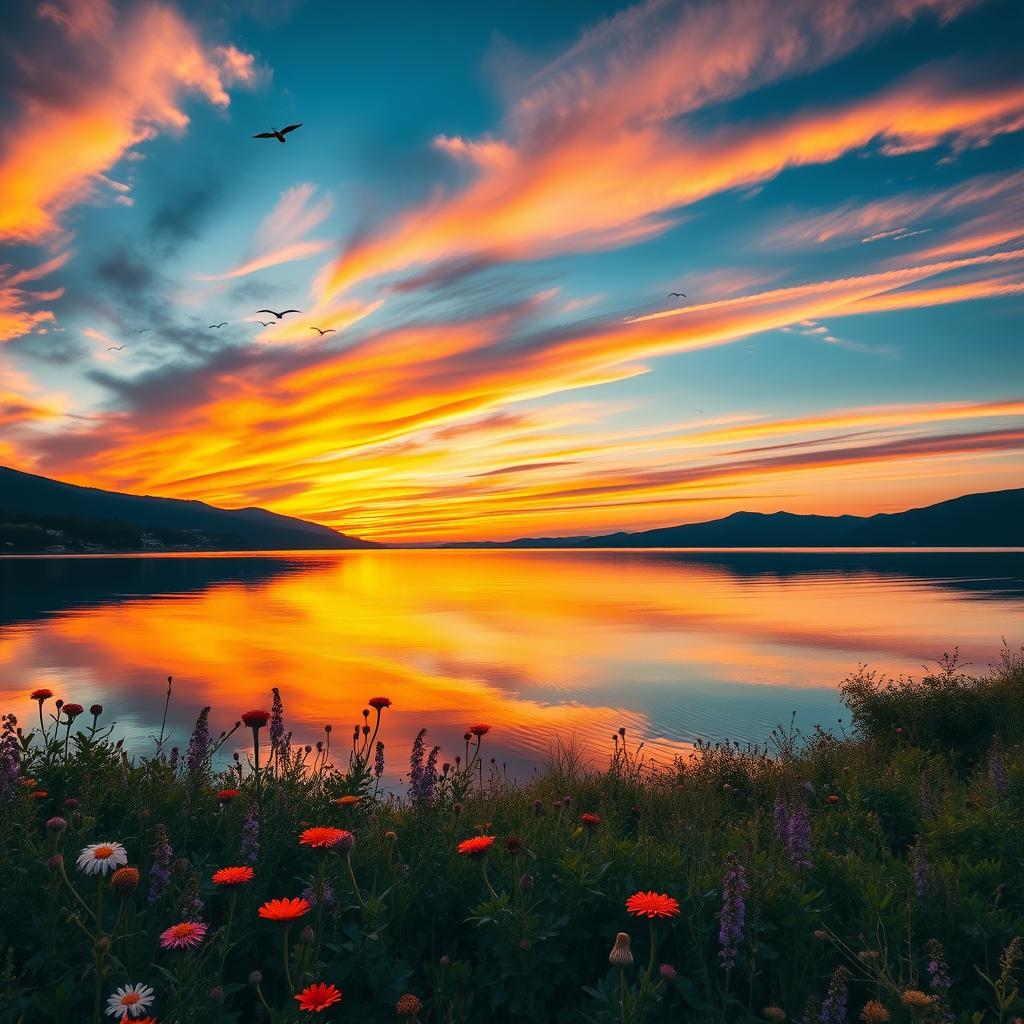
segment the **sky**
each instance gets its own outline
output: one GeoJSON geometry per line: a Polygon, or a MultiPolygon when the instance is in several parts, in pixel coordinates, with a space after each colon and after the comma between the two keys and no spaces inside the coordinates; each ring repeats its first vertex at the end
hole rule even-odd
{"type": "Polygon", "coordinates": [[[14,5],[0,42],[0,464],[80,484],[236,506],[258,505],[382,542],[428,542],[635,530],[720,517],[739,509],[830,514],[888,512],[1024,482],[1024,6],[997,0],[726,0],[716,2],[355,4],[259,0],[169,3],[51,0],[14,5]],[[300,122],[284,144],[252,135],[300,122]],[[279,320],[257,310],[300,310],[279,320]]]}

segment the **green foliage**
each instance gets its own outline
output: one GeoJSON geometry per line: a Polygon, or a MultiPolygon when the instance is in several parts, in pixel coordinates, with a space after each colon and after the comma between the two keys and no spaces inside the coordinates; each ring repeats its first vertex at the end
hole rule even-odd
{"type": "MultiPolygon", "coordinates": [[[[995,707],[1021,679],[1012,658],[1003,679],[972,680],[952,670],[929,687],[846,685],[858,730],[850,737],[777,730],[766,748],[701,744],[691,757],[652,767],[619,735],[606,771],[587,768],[574,748],[558,747],[549,768],[523,787],[482,769],[482,735],[468,741],[463,767],[422,785],[415,800],[380,791],[373,763],[378,726],[386,739],[387,712],[367,718],[351,756],[333,757],[329,734],[309,752],[260,740],[260,757],[224,758],[211,741],[178,755],[162,737],[152,755],[129,757],[98,721],[54,715],[19,734],[9,718],[0,741],[0,1024],[46,1021],[95,1022],[116,987],[141,981],[156,990],[152,1013],[163,1024],[298,1021],[294,992],[317,980],[338,986],[344,999],[317,1019],[388,1021],[406,991],[420,998],[422,1024],[496,1022],[755,1022],[776,1006],[798,1021],[808,1004],[822,1005],[838,967],[846,968],[850,1021],[870,999],[884,1003],[894,1021],[1008,1021],[1024,1012],[1018,977],[1024,918],[1024,754],[995,707]],[[119,893],[74,869],[79,850],[102,839],[121,843],[142,877],[137,890],[119,893]],[[748,891],[736,963],[727,971],[718,954],[723,872],[730,853],[743,865],[748,891]],[[262,902],[304,893],[332,893],[287,929],[256,915],[262,902]],[[624,901],[641,889],[678,898],[680,915],[651,923],[628,915],[624,901]],[[216,868],[245,864],[244,836],[259,831],[253,881],[230,891],[212,883],[216,868]],[[778,814],[806,806],[810,866],[797,865],[778,814]],[[351,853],[316,851],[298,841],[308,826],[333,826],[355,834],[351,853]],[[209,926],[194,951],[162,950],[160,932],[194,916],[209,926]],[[970,691],[989,703],[958,739],[948,719],[970,691]],[[164,832],[174,853],[167,885],[150,898],[151,870],[160,866],[155,844],[164,832]],[[480,860],[456,853],[458,842],[481,833],[496,839],[480,860]],[[619,931],[630,936],[634,962],[620,970],[608,958],[619,931]],[[924,992],[922,1007],[903,1005],[907,989],[924,992]],[[951,985],[934,981],[939,957],[951,985]]],[[[217,741],[238,743],[245,729],[217,741]]]]}

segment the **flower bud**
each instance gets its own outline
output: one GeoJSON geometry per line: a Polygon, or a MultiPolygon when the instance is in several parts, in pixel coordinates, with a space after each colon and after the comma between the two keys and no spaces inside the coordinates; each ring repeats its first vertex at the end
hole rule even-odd
{"type": "Polygon", "coordinates": [[[439,964],[442,969],[449,967],[451,963],[450,957],[446,953],[440,957],[439,964]]]}
{"type": "Polygon", "coordinates": [[[384,839],[389,842],[395,842],[397,839],[397,832],[390,830],[384,833],[384,839]]]}
{"type": "Polygon", "coordinates": [[[97,717],[103,713],[103,706],[97,703],[92,705],[89,710],[91,715],[97,717]]]}
{"type": "Polygon", "coordinates": [[[217,1003],[223,1002],[224,996],[224,991],[222,986],[218,985],[210,989],[209,996],[211,1000],[217,1003]]]}
{"type": "Polygon", "coordinates": [[[57,853],[48,858],[47,864],[51,868],[57,870],[61,869],[63,862],[63,857],[61,854],[57,853]]]}
{"type": "Polygon", "coordinates": [[[67,826],[67,822],[63,817],[55,816],[47,820],[46,824],[47,829],[58,833],[63,831],[67,826]]]}
{"type": "Polygon", "coordinates": [[[105,936],[100,936],[95,943],[95,949],[97,953],[104,955],[109,951],[111,944],[109,937],[105,936]]]}
{"type": "Polygon", "coordinates": [[[111,877],[110,886],[112,891],[123,897],[134,893],[139,884],[140,876],[138,869],[131,866],[125,866],[116,870],[111,877]]]}
{"type": "Polygon", "coordinates": [[[630,947],[630,936],[624,932],[619,932],[616,937],[614,945],[609,955],[609,963],[614,967],[625,968],[633,965],[633,957],[630,947]]]}
{"type": "Polygon", "coordinates": [[[315,934],[313,928],[307,924],[302,930],[300,934],[300,943],[307,946],[312,945],[315,939],[315,934]]]}
{"type": "Polygon", "coordinates": [[[521,876],[519,883],[520,890],[524,893],[528,893],[532,891],[534,886],[534,879],[532,875],[528,873],[526,873],[521,876]]]}
{"type": "Polygon", "coordinates": [[[659,966],[659,972],[661,977],[666,980],[672,980],[677,977],[678,973],[675,967],[670,964],[664,963],[659,966]]]}
{"type": "Polygon", "coordinates": [[[253,987],[259,987],[262,982],[262,973],[258,970],[253,970],[248,977],[248,984],[253,987]]]}

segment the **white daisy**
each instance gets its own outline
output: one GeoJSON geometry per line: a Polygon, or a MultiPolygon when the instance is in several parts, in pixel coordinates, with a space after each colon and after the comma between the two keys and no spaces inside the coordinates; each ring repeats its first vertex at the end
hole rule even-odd
{"type": "Polygon", "coordinates": [[[150,987],[139,983],[120,988],[109,998],[106,1013],[110,1015],[120,1016],[122,1020],[141,1017],[152,1003],[154,998],[154,990],[150,987]]]}
{"type": "Polygon", "coordinates": [[[110,871],[125,865],[128,859],[127,851],[120,843],[113,841],[90,844],[82,850],[77,859],[77,868],[87,875],[106,874],[110,871]]]}

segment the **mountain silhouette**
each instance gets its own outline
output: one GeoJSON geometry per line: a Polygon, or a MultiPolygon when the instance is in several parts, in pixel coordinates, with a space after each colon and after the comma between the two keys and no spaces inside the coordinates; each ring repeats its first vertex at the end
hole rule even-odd
{"type": "Polygon", "coordinates": [[[471,542],[443,545],[447,547],[572,548],[845,547],[1024,547],[1024,487],[962,496],[922,508],[865,517],[849,515],[830,516],[793,514],[787,512],[763,513],[739,511],[721,519],[636,532],[622,532],[593,536],[523,538],[507,542],[471,542]]]}
{"type": "Polygon", "coordinates": [[[290,550],[368,548],[380,546],[321,525],[257,508],[223,509],[198,501],[134,495],[78,486],[0,466],[0,553],[180,550],[290,550]]]}

